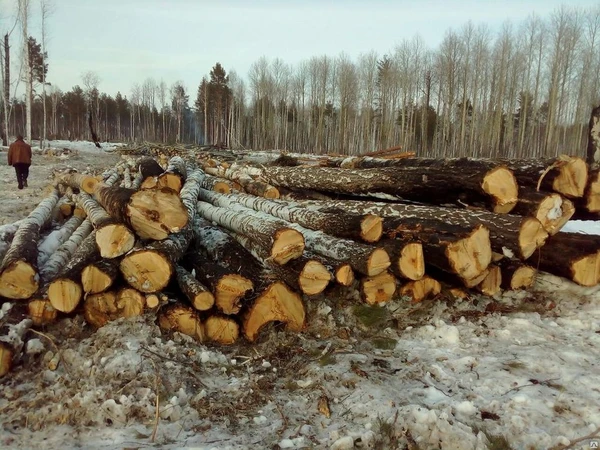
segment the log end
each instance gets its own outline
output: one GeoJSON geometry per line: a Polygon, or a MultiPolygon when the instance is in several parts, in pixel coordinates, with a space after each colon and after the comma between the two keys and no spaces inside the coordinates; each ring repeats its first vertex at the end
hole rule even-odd
{"type": "Polygon", "coordinates": [[[204,323],[206,335],[208,339],[223,345],[230,345],[236,342],[239,336],[239,324],[232,319],[225,317],[211,316],[204,323]]]}
{"type": "Polygon", "coordinates": [[[188,221],[188,212],[178,194],[170,189],[162,188],[163,189],[142,190],[135,192],[131,197],[127,207],[127,214],[130,220],[132,226],[140,238],[145,239],[164,240],[169,234],[177,232],[187,225],[188,221]]]}
{"type": "Polygon", "coordinates": [[[173,269],[166,255],[152,250],[142,249],[128,254],[121,260],[119,267],[124,279],[134,288],[145,293],[153,293],[161,290],[166,287],[173,273],[173,269]]]}
{"type": "Polygon", "coordinates": [[[453,270],[465,283],[468,287],[472,287],[476,285],[481,281],[480,276],[490,264],[492,257],[491,245],[489,235],[489,231],[486,227],[479,225],[466,237],[449,244],[446,249],[446,255],[450,265],[453,270]]]}
{"type": "Polygon", "coordinates": [[[371,277],[380,274],[388,269],[391,265],[391,261],[388,253],[385,249],[381,248],[376,248],[370,255],[367,262],[367,275],[371,277]]]}
{"type": "Polygon", "coordinates": [[[494,212],[502,214],[509,213],[516,205],[518,201],[518,183],[512,171],[505,167],[497,167],[487,172],[483,179],[482,186],[483,191],[493,198],[494,212]]]}
{"type": "Polygon", "coordinates": [[[479,291],[488,296],[493,296],[497,294],[501,291],[502,276],[500,267],[493,265],[488,268],[488,274],[484,279],[478,286],[479,291]]]}
{"type": "Polygon", "coordinates": [[[314,260],[309,260],[304,266],[299,275],[299,284],[302,292],[308,295],[317,295],[324,291],[331,280],[332,276],[323,264],[314,260]]]}
{"type": "Polygon", "coordinates": [[[137,290],[132,288],[122,288],[117,295],[117,305],[118,313],[114,319],[124,317],[124,318],[141,316],[143,314],[146,302],[145,296],[137,290]]]}
{"type": "Polygon", "coordinates": [[[168,188],[178,193],[182,190],[183,184],[182,179],[180,175],[173,173],[165,173],[160,175],[158,179],[158,188],[168,188]]]}
{"type": "Polygon", "coordinates": [[[39,284],[39,276],[35,268],[30,264],[24,261],[19,260],[9,265],[0,275],[0,296],[12,299],[28,299],[38,290],[39,284]]]}
{"type": "Polygon", "coordinates": [[[534,283],[535,279],[536,271],[533,267],[527,266],[522,266],[515,270],[510,280],[509,286],[511,290],[526,289],[531,287],[534,283]]]}
{"type": "Polygon", "coordinates": [[[123,224],[116,223],[97,228],[95,239],[100,253],[103,258],[116,258],[123,255],[131,250],[135,243],[135,236],[133,232],[123,224]]]}
{"type": "Polygon", "coordinates": [[[299,332],[303,329],[305,322],[305,311],[304,306],[299,295],[288,288],[288,286],[280,282],[275,282],[266,288],[258,297],[250,309],[244,321],[244,334],[250,343],[255,341],[261,328],[271,322],[282,322],[286,324],[286,329],[295,332],[299,332]]]}
{"type": "Polygon", "coordinates": [[[227,315],[236,314],[241,310],[241,301],[247,293],[253,289],[253,285],[252,281],[238,274],[228,274],[221,277],[216,285],[215,292],[215,304],[220,311],[227,315]]]}
{"type": "Polygon", "coordinates": [[[193,307],[197,310],[201,311],[205,311],[209,310],[213,306],[215,302],[215,298],[213,294],[208,291],[200,292],[195,295],[192,301],[193,307]]]}
{"type": "Polygon", "coordinates": [[[57,314],[57,310],[53,307],[48,299],[32,299],[28,304],[28,308],[29,316],[35,326],[43,326],[52,323],[56,320],[57,314]]]}
{"type": "Polygon", "coordinates": [[[401,251],[398,260],[398,271],[404,278],[415,281],[421,279],[425,274],[425,262],[422,244],[418,242],[411,242],[404,246],[401,251]]]}
{"type": "Polygon", "coordinates": [[[335,275],[335,279],[337,283],[343,286],[350,286],[354,283],[355,277],[354,272],[352,268],[349,264],[342,264],[336,268],[335,275]]]}
{"type": "Polygon", "coordinates": [[[558,175],[554,178],[552,187],[556,191],[568,197],[575,198],[582,197],[585,191],[588,179],[588,167],[584,159],[577,157],[569,157],[564,163],[558,167],[558,175]]]}
{"type": "Polygon", "coordinates": [[[363,240],[367,242],[371,243],[379,241],[382,236],[383,232],[383,219],[379,216],[371,214],[367,214],[361,221],[360,226],[361,230],[360,235],[363,240]]]}
{"type": "Polygon", "coordinates": [[[98,184],[101,182],[94,177],[90,176],[84,176],[80,182],[80,187],[81,185],[82,190],[91,195],[93,195],[94,194],[98,184]]]}
{"type": "Polygon", "coordinates": [[[550,235],[554,235],[568,222],[575,212],[575,205],[569,200],[556,193],[552,193],[542,200],[539,206],[535,216],[541,223],[545,231],[550,235]]]}
{"type": "Polygon", "coordinates": [[[360,283],[361,287],[360,290],[364,301],[370,305],[380,304],[390,301],[396,290],[396,278],[389,272],[386,271],[375,276],[362,278],[360,283]]]}
{"type": "Polygon", "coordinates": [[[600,252],[596,252],[596,253],[588,255],[572,263],[571,266],[572,279],[574,282],[583,286],[594,286],[600,283],[600,252]]]}
{"type": "Polygon", "coordinates": [[[80,284],[70,279],[56,279],[49,285],[48,292],[48,297],[53,307],[60,312],[69,313],[75,310],[75,309],[82,299],[83,291],[80,284]]]}
{"type": "Polygon", "coordinates": [[[600,212],[600,171],[597,171],[589,184],[585,195],[586,199],[585,205],[588,212],[592,213],[596,213],[600,212]]]}
{"type": "Polygon", "coordinates": [[[226,182],[218,181],[216,182],[215,182],[212,188],[213,191],[223,194],[230,194],[231,192],[231,187],[226,182]]]}
{"type": "Polygon", "coordinates": [[[88,294],[96,294],[106,290],[113,284],[113,279],[109,275],[92,264],[83,269],[81,275],[81,279],[83,291],[88,294]]]}
{"type": "Polygon", "coordinates": [[[274,242],[271,249],[271,258],[277,263],[281,265],[286,263],[291,260],[299,257],[303,254],[305,246],[304,236],[299,232],[293,229],[287,228],[279,230],[274,238],[274,242]]]}
{"type": "Polygon", "coordinates": [[[518,238],[521,255],[513,255],[525,259],[529,258],[536,250],[544,245],[549,235],[548,234],[538,219],[531,217],[526,217],[521,223],[519,234],[519,238],[518,238]]]}
{"type": "Polygon", "coordinates": [[[279,199],[280,197],[280,193],[278,189],[276,187],[272,186],[267,186],[264,191],[263,196],[264,198],[269,199],[279,199]]]}
{"type": "Polygon", "coordinates": [[[205,333],[204,326],[197,314],[192,308],[181,304],[176,304],[163,308],[158,315],[158,325],[163,331],[172,332],[179,332],[189,336],[201,342],[205,341],[205,333]]]}
{"type": "Polygon", "coordinates": [[[0,342],[0,377],[2,377],[9,373],[12,367],[13,358],[14,354],[13,350],[10,346],[3,342],[0,342]]]}
{"type": "Polygon", "coordinates": [[[428,276],[424,276],[422,279],[410,282],[404,285],[401,290],[401,295],[410,297],[415,303],[437,296],[441,291],[441,284],[436,280],[428,276]]]}

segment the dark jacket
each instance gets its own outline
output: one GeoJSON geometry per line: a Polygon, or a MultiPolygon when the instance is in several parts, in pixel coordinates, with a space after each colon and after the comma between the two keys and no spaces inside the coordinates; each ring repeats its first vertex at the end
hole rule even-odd
{"type": "Polygon", "coordinates": [[[12,165],[16,163],[20,163],[31,164],[32,154],[32,150],[30,145],[26,143],[21,139],[17,139],[15,142],[10,145],[8,153],[8,164],[12,166],[12,165]]]}

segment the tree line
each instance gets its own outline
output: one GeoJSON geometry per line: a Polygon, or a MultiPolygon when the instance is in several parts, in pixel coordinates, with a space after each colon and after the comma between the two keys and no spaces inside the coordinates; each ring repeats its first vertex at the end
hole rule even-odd
{"type": "MultiPolygon", "coordinates": [[[[458,29],[449,29],[437,49],[428,48],[420,37],[405,39],[388,53],[382,54],[373,51],[353,59],[343,53],[337,56],[316,56],[293,66],[280,59],[261,58],[253,64],[245,78],[217,63],[200,82],[192,106],[187,88],[179,81],[170,85],[150,78],[133,86],[128,95],[100,93],[98,77],[89,71],[82,76],[82,85],[65,92],[51,85],[47,95],[32,97],[32,136],[42,136],[45,125],[51,138],[90,139],[85,117],[92,113],[97,133],[102,140],[127,141],[191,142],[235,148],[274,149],[321,153],[357,154],[398,146],[421,155],[440,156],[535,157],[552,156],[562,153],[583,155],[587,140],[587,125],[591,109],[600,102],[600,7],[582,8],[561,7],[544,19],[534,15],[517,25],[507,21],[496,34],[486,26],[469,22],[458,29]]],[[[26,99],[13,98],[4,110],[11,109],[8,126],[12,133],[26,125],[26,99]]],[[[41,58],[30,56],[30,67],[45,63],[46,56],[40,47],[41,58]]],[[[34,82],[45,74],[43,68],[31,71],[34,82]]]]}

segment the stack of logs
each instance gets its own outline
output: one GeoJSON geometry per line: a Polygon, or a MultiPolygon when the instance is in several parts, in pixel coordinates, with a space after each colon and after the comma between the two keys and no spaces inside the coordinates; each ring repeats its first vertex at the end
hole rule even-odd
{"type": "MultiPolygon", "coordinates": [[[[600,210],[600,174],[579,158],[563,157],[555,160],[525,161],[459,159],[391,158],[314,156],[306,154],[199,152],[189,149],[169,158],[123,156],[119,164],[97,177],[78,173],[59,174],[46,197],[26,219],[0,228],[0,297],[13,301],[14,323],[26,307],[32,326],[48,326],[62,314],[82,313],[89,324],[98,328],[113,320],[155,310],[161,329],[181,332],[203,341],[231,344],[242,335],[253,343],[266,323],[283,322],[290,331],[301,331],[306,323],[304,300],[313,296],[356,289],[369,306],[385,303],[396,297],[416,302],[441,295],[463,298],[472,291],[493,297],[503,291],[532,287],[538,268],[586,286],[600,284],[600,237],[558,231],[572,217],[597,218],[600,210]]],[[[0,376],[8,372],[20,349],[10,339],[0,338],[0,376]]],[[[0,333],[10,324],[10,313],[6,313],[0,333]]]]}

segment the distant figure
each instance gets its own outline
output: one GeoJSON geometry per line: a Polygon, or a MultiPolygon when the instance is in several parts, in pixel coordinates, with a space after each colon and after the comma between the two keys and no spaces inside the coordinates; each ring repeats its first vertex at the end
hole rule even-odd
{"type": "Polygon", "coordinates": [[[29,173],[29,168],[31,164],[32,156],[32,150],[30,145],[24,142],[23,136],[19,134],[15,142],[10,145],[8,153],[8,164],[14,166],[18,182],[18,189],[23,189],[23,187],[27,187],[27,180],[29,173]]]}

